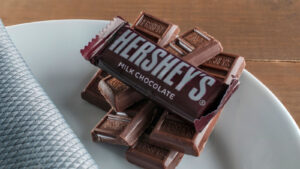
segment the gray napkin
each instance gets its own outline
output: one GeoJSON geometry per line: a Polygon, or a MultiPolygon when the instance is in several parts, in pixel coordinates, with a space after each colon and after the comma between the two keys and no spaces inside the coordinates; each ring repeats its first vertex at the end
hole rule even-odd
{"type": "Polygon", "coordinates": [[[61,169],[66,168],[97,168],[97,166],[73,132],[66,123],[62,116],[54,105],[34,78],[28,67],[10,39],[0,19],[0,168],[34,168],[38,169],[43,168],[48,168],[50,169],[57,168],[61,169]]]}

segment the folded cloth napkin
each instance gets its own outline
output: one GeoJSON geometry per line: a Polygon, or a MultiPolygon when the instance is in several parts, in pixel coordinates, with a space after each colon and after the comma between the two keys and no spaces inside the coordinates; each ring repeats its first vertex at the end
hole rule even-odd
{"type": "Polygon", "coordinates": [[[54,105],[34,78],[28,67],[10,39],[0,19],[0,168],[14,168],[32,168],[34,169],[47,168],[51,169],[56,168],[62,169],[67,168],[97,168],[97,166],[73,132],[66,123],[62,116],[54,105]]]}

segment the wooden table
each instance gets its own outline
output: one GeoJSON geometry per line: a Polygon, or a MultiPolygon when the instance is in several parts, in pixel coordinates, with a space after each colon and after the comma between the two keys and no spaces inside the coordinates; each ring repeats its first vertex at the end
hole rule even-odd
{"type": "Polygon", "coordinates": [[[288,0],[229,0],[225,1],[215,0],[211,1],[201,0],[192,0],[187,2],[174,2],[171,0],[154,0],[150,2],[134,0],[127,1],[115,0],[105,1],[97,0],[28,0],[24,1],[14,0],[2,0],[0,7],[0,17],[6,25],[10,25],[28,22],[53,19],[72,19],[76,18],[89,19],[104,19],[109,20],[116,15],[120,15],[132,22],[142,9],[143,10],[152,14],[179,25],[183,32],[196,25],[207,31],[221,41],[224,47],[224,51],[241,55],[245,57],[247,61],[246,68],[274,92],[277,97],[282,101],[294,118],[299,126],[300,123],[300,83],[300,1],[288,0]]]}

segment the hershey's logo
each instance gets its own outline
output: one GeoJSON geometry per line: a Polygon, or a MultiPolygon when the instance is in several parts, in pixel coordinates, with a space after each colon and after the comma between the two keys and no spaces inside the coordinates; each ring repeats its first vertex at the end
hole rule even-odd
{"type": "Polygon", "coordinates": [[[207,75],[181,60],[169,53],[164,50],[157,47],[152,43],[146,40],[142,37],[133,32],[132,30],[128,29],[117,39],[110,45],[109,50],[119,55],[139,67],[143,70],[149,73],[166,84],[173,87],[176,90],[180,92],[191,80],[198,76],[202,77],[199,82],[199,86],[192,87],[188,94],[189,98],[194,101],[198,101],[206,94],[206,90],[207,86],[213,86],[215,83],[215,79],[207,75]],[[181,79],[176,85],[172,80],[175,75],[180,75],[181,79]]]}

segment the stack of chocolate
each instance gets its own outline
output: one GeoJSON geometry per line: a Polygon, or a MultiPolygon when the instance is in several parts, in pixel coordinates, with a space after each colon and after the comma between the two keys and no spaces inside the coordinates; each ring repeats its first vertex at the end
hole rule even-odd
{"type": "Polygon", "coordinates": [[[245,62],[243,57],[236,55],[224,53],[220,42],[205,32],[196,27],[180,35],[178,26],[167,22],[142,12],[132,26],[118,16],[87,45],[81,52],[83,56],[93,64],[101,68],[96,73],[82,93],[82,98],[108,112],[91,131],[93,141],[129,146],[125,156],[129,162],[144,168],[155,169],[166,168],[171,169],[177,166],[184,154],[199,156],[222,111],[224,105],[238,85],[238,80],[245,66],[245,62]],[[196,82],[198,89],[192,86],[196,82]],[[201,82],[193,80],[198,77],[201,82]]]}

